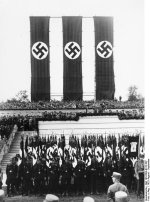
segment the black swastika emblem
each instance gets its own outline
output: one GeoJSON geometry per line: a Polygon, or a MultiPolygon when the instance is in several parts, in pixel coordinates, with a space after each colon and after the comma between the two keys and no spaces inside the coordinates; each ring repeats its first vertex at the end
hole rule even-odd
{"type": "Polygon", "coordinates": [[[109,58],[112,54],[113,51],[111,43],[107,41],[101,41],[97,46],[97,52],[100,57],[105,58],[109,58]]]}
{"type": "Polygon", "coordinates": [[[75,42],[70,42],[66,44],[64,49],[65,51],[65,55],[70,59],[74,59],[78,58],[81,52],[80,46],[75,42]]]}
{"type": "Polygon", "coordinates": [[[36,42],[33,46],[32,49],[32,53],[35,58],[39,60],[41,60],[47,57],[48,53],[48,48],[46,44],[42,42],[38,41],[40,42],[36,42]]]}

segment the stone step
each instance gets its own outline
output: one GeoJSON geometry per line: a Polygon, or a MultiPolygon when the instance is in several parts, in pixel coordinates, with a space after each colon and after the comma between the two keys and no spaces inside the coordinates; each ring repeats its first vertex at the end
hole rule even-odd
{"type": "Polygon", "coordinates": [[[18,151],[19,149],[20,151],[20,147],[16,147],[12,148],[8,151],[11,152],[12,152],[12,150],[18,151]]]}
{"type": "Polygon", "coordinates": [[[13,146],[9,148],[11,149],[16,148],[20,148],[20,145],[13,145],[13,146]]]}
{"type": "Polygon", "coordinates": [[[16,153],[12,152],[10,153],[8,153],[8,154],[3,157],[6,158],[10,157],[16,153]]]}
{"type": "Polygon", "coordinates": [[[10,148],[16,147],[20,147],[20,143],[14,143],[16,144],[12,144],[10,148]]]}
{"type": "Polygon", "coordinates": [[[15,145],[19,146],[20,145],[20,141],[16,142],[18,141],[14,142],[10,145],[12,146],[16,146],[15,145]]]}
{"type": "Polygon", "coordinates": [[[10,149],[15,148],[20,148],[20,145],[14,145],[10,147],[10,149]]]}
{"type": "Polygon", "coordinates": [[[14,149],[10,151],[13,153],[17,153],[21,150],[20,149],[16,149],[18,150],[14,149]]]}
{"type": "Polygon", "coordinates": [[[12,150],[12,153],[18,154],[19,152],[19,150],[12,150]]]}
{"type": "Polygon", "coordinates": [[[10,147],[10,149],[15,148],[20,148],[20,145],[14,145],[10,147]]]}
{"type": "Polygon", "coordinates": [[[2,172],[5,174],[6,174],[6,169],[7,165],[10,161],[12,157],[16,156],[16,154],[18,154],[20,150],[20,144],[22,133],[25,138],[28,134],[29,136],[35,134],[33,135],[37,134],[33,131],[26,131],[20,132],[22,131],[18,132],[16,133],[14,138],[10,146],[9,153],[8,153],[4,155],[2,160],[1,163],[2,172]]]}

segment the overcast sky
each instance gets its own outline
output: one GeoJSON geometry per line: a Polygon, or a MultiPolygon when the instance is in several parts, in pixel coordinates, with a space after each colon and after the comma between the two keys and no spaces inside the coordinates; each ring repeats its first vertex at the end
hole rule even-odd
{"type": "MultiPolygon", "coordinates": [[[[0,0],[0,101],[4,101],[15,96],[19,90],[26,90],[30,93],[31,74],[30,57],[30,27],[29,16],[51,16],[49,17],[74,16],[79,15],[84,17],[103,16],[114,16],[114,66],[116,90],[115,97],[119,97],[120,94],[125,100],[127,97],[128,87],[135,84],[138,88],[138,92],[144,96],[144,0],[62,0],[0,0]]],[[[50,44],[51,48],[50,57],[51,90],[52,94],[52,98],[62,98],[63,69],[62,30],[62,23],[61,18],[50,18],[50,44]],[[58,94],[58,97],[53,96],[58,94]]],[[[89,98],[85,95],[94,95],[95,88],[94,77],[95,66],[94,55],[94,27],[92,18],[83,18],[83,33],[82,42],[83,47],[82,51],[83,59],[83,83],[84,99],[89,98]]]]}

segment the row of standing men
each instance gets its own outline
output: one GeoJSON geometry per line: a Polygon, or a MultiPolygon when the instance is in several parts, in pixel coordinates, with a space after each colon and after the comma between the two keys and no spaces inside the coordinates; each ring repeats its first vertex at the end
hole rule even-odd
{"type": "MultiPolygon", "coordinates": [[[[137,187],[138,178],[136,178],[137,170],[134,166],[132,161],[129,157],[124,155],[120,160],[114,159],[110,155],[106,156],[104,161],[98,161],[95,155],[88,154],[84,160],[79,155],[77,159],[75,154],[71,159],[67,150],[66,153],[65,158],[57,156],[57,153],[53,154],[52,158],[48,159],[41,157],[36,158],[32,152],[29,152],[27,156],[22,158],[18,153],[7,166],[6,170],[7,178],[6,182],[8,195],[12,195],[21,194],[25,195],[34,194],[40,193],[42,195],[50,192],[65,195],[72,194],[97,193],[101,193],[106,192],[108,188],[112,183],[112,178],[111,178],[113,171],[122,173],[122,183],[126,185],[129,191],[136,191],[137,187]],[[32,161],[36,159],[35,163],[32,161]]],[[[143,190],[142,186],[140,190],[143,190]]]]}

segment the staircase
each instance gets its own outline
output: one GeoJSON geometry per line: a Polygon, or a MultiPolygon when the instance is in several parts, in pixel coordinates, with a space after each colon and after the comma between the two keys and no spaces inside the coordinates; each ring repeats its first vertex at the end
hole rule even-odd
{"type": "Polygon", "coordinates": [[[21,135],[22,135],[21,133],[23,132],[17,132],[15,135],[15,136],[10,147],[9,152],[4,155],[1,163],[2,171],[4,173],[6,173],[6,169],[7,165],[13,157],[17,156],[15,155],[19,153],[20,147],[21,135]]]}
{"type": "Polygon", "coordinates": [[[16,156],[16,154],[19,154],[20,148],[20,143],[22,134],[24,138],[24,141],[27,135],[32,136],[37,135],[37,132],[35,131],[21,131],[16,133],[9,149],[8,153],[6,153],[3,157],[3,158],[1,162],[1,166],[3,174],[6,174],[6,169],[7,165],[10,161],[12,158],[16,156]]]}
{"type": "Polygon", "coordinates": [[[16,132],[9,149],[8,153],[4,154],[2,158],[1,165],[2,170],[3,174],[3,184],[2,188],[4,191],[6,196],[7,194],[7,189],[6,180],[7,178],[6,173],[6,169],[7,165],[10,161],[12,158],[16,156],[16,154],[19,154],[20,150],[20,144],[22,134],[25,140],[26,135],[33,136],[33,135],[37,135],[37,132],[35,131],[19,131],[21,132],[16,132]]]}

